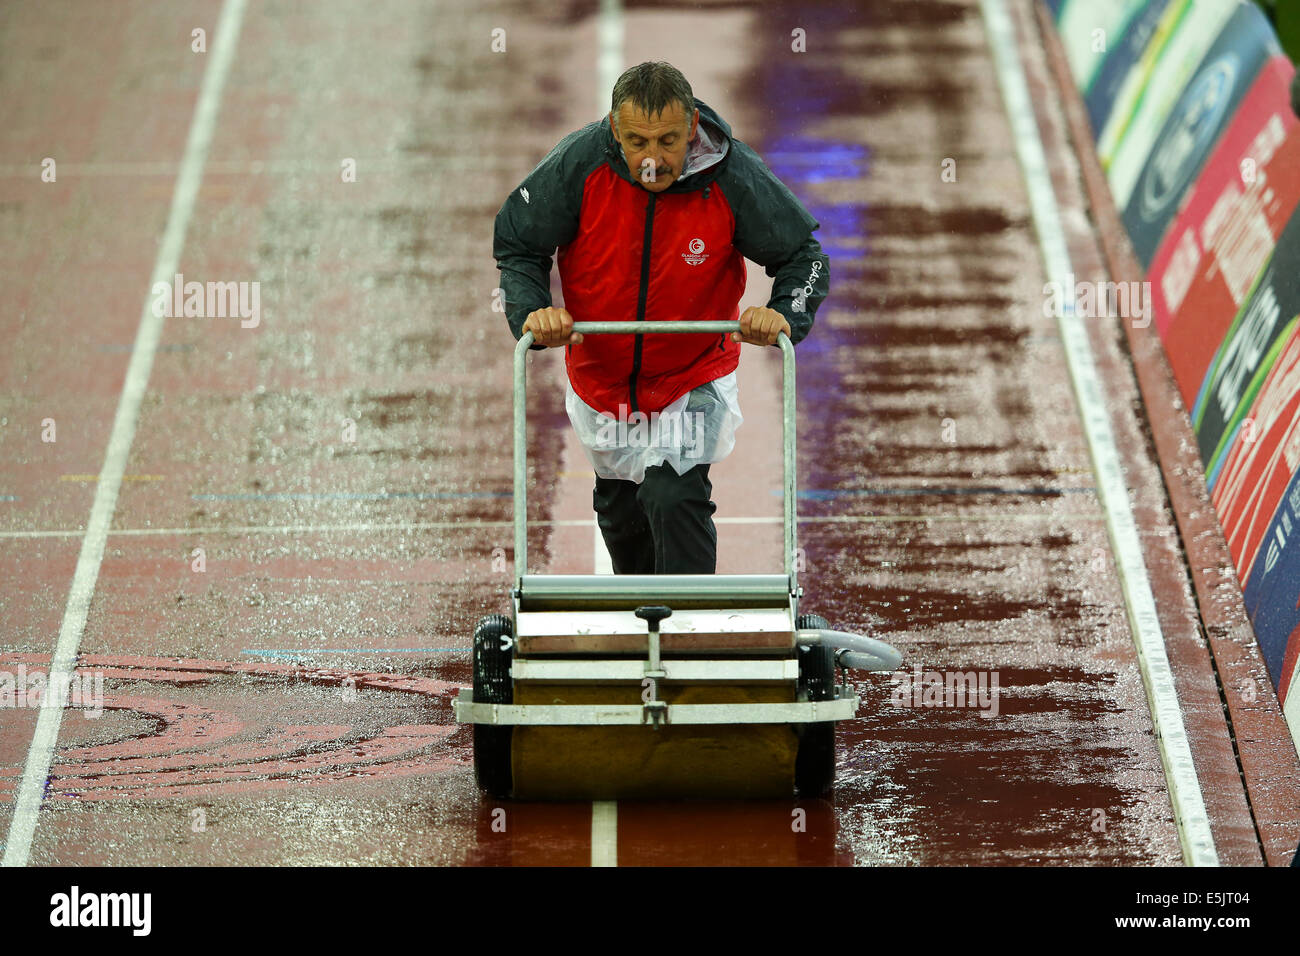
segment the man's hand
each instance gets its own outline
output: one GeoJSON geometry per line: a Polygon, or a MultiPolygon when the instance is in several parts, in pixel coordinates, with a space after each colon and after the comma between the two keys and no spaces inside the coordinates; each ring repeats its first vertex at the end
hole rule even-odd
{"type": "Polygon", "coordinates": [[[732,333],[731,337],[733,342],[743,342],[756,345],[770,346],[777,344],[779,334],[783,332],[789,337],[791,329],[783,315],[775,310],[764,307],[750,307],[742,313],[739,320],[740,332],[732,333]]]}
{"type": "Polygon", "coordinates": [[[532,331],[535,344],[551,347],[580,343],[583,339],[582,334],[573,332],[574,319],[565,308],[546,307],[529,313],[523,326],[523,331],[532,331]]]}

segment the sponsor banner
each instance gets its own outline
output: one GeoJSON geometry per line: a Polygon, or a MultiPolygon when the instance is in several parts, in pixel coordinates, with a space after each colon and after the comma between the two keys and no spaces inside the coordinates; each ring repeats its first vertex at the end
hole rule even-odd
{"type": "Polygon", "coordinates": [[[1250,579],[1261,541],[1292,476],[1300,465],[1300,336],[1295,335],[1298,319],[1289,323],[1283,338],[1279,336],[1277,354],[1260,372],[1262,379],[1247,415],[1233,425],[1229,437],[1224,438],[1222,458],[1215,465],[1211,496],[1238,578],[1243,583],[1250,579]]]}
{"type": "Polygon", "coordinates": [[[1111,49],[1093,75],[1091,84],[1082,92],[1091,123],[1094,139],[1100,137],[1113,107],[1130,72],[1135,66],[1152,40],[1171,0],[1148,0],[1124,26],[1121,32],[1109,41],[1111,49]]]}
{"type": "Polygon", "coordinates": [[[1276,245],[1276,241],[1300,201],[1300,126],[1289,104],[1289,86],[1295,70],[1283,56],[1269,61],[1236,112],[1236,116],[1186,197],[1175,220],[1156,253],[1148,274],[1155,323],[1186,406],[1191,407],[1215,352],[1276,245]]]}
{"type": "Polygon", "coordinates": [[[1143,269],[1149,267],[1155,251],[1182,199],[1268,59],[1282,55],[1266,16],[1256,7],[1249,4],[1240,7],[1211,47],[1180,96],[1153,147],[1121,218],[1143,269]]]}
{"type": "MultiPolygon", "coordinates": [[[[1300,649],[1300,472],[1291,478],[1258,550],[1252,574],[1243,587],[1244,602],[1272,683],[1280,699],[1294,689],[1295,660],[1300,649]]],[[[1293,734],[1297,725],[1292,721],[1293,734]]]]}
{"type": "Polygon", "coordinates": [[[1283,231],[1271,258],[1232,324],[1212,362],[1196,398],[1192,416],[1202,460],[1207,470],[1207,484],[1213,492],[1229,436],[1237,429],[1287,342],[1294,319],[1300,311],[1300,216],[1293,216],[1283,231]]]}
{"type": "Polygon", "coordinates": [[[1157,137],[1194,72],[1239,6],[1234,0],[1173,0],[1164,13],[1153,37],[1136,65],[1129,72],[1097,144],[1098,152],[1118,210],[1126,208],[1157,137]]]}
{"type": "Polygon", "coordinates": [[[1058,16],[1058,30],[1075,85],[1081,91],[1088,91],[1101,66],[1110,54],[1113,44],[1119,44],[1130,21],[1147,6],[1147,0],[1067,0],[1058,16]]]}

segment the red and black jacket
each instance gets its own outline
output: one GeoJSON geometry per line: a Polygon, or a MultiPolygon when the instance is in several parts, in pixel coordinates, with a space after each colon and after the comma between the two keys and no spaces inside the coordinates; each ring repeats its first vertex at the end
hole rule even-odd
{"type": "MultiPolygon", "coordinates": [[[[712,140],[729,142],[722,161],[677,181],[659,194],[643,189],[631,172],[606,118],[567,135],[508,197],[495,219],[494,246],[509,325],[517,340],[529,312],[552,305],[549,284],[551,257],[557,250],[564,305],[577,321],[736,321],[745,284],[744,257],[764,267],[774,281],[768,305],[788,320],[794,344],[809,334],[817,307],[828,292],[829,260],[811,234],[820,225],[748,145],[731,137],[730,128],[709,106],[695,101],[712,140]]],[[[692,389],[736,370],[740,346],[724,334],[661,336],[599,335],[567,348],[566,367],[575,392],[591,407],[622,418],[629,411],[656,412],[692,389]]]]}

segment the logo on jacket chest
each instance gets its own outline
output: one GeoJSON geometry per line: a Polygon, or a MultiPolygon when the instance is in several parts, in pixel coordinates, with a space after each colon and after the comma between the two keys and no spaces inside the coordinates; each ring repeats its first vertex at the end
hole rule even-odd
{"type": "Polygon", "coordinates": [[[705,251],[705,244],[703,240],[699,238],[692,238],[688,244],[688,251],[681,254],[684,261],[691,266],[696,266],[704,262],[710,256],[705,251]]]}

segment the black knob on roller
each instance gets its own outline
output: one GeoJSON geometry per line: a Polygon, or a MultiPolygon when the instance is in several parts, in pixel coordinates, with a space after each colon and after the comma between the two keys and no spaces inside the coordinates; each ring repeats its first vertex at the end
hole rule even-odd
{"type": "Polygon", "coordinates": [[[651,631],[657,631],[659,626],[660,621],[671,616],[673,610],[666,606],[640,606],[634,612],[637,617],[647,621],[651,631]]]}

